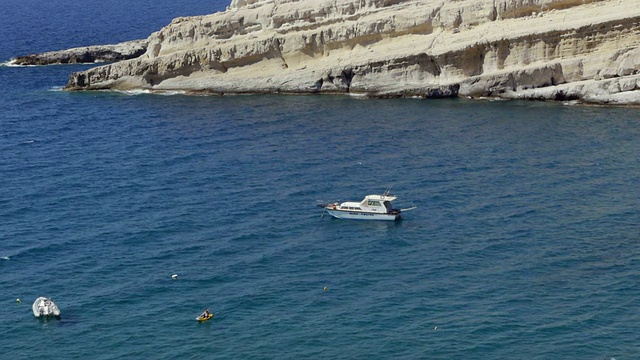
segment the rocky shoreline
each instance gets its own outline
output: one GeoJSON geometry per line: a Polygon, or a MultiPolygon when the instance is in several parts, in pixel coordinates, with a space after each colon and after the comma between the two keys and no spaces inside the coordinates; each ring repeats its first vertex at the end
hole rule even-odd
{"type": "Polygon", "coordinates": [[[347,94],[370,97],[497,97],[511,99],[578,101],[586,103],[637,105],[640,101],[640,0],[465,0],[441,3],[418,0],[335,0],[327,3],[314,0],[232,0],[226,11],[204,16],[179,18],[146,39],[146,51],[131,58],[70,75],[66,90],[92,90],[101,89],[165,91],[218,94],[265,93],[347,94]]]}
{"type": "Polygon", "coordinates": [[[84,47],[80,47],[64,50],[19,56],[11,60],[11,64],[25,66],[39,66],[57,64],[92,63],[109,62],[114,62],[136,58],[144,54],[147,49],[148,41],[145,39],[141,40],[136,40],[110,45],[97,45],[84,47]]]}

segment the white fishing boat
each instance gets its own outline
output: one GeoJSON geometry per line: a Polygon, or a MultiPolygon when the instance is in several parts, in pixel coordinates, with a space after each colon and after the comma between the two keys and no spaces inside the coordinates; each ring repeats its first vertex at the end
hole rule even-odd
{"type": "Polygon", "coordinates": [[[60,311],[58,307],[50,298],[42,297],[38,297],[33,304],[32,309],[35,317],[47,317],[51,316],[60,317],[60,311]]]}
{"type": "Polygon", "coordinates": [[[415,209],[415,206],[410,208],[402,209],[397,209],[393,208],[392,201],[396,200],[397,196],[391,195],[390,196],[388,191],[381,195],[367,195],[361,202],[355,202],[349,201],[340,203],[336,202],[329,204],[324,204],[320,205],[332,216],[336,218],[343,219],[372,220],[383,220],[392,221],[400,219],[402,212],[415,209]]]}

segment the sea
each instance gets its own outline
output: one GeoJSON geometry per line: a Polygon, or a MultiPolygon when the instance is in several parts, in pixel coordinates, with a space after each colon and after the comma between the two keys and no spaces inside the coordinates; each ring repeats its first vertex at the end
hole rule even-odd
{"type": "Polygon", "coordinates": [[[640,108],[597,107],[566,103],[483,100],[365,99],[347,96],[296,96],[274,95],[216,96],[157,95],[140,92],[63,92],[69,74],[95,65],[7,66],[11,56],[144,38],[177,17],[224,11],[230,0],[0,0],[0,195],[0,358],[8,359],[640,359],[640,108]],[[418,207],[395,222],[333,220],[318,203],[353,200],[387,191],[398,196],[396,208],[418,207]],[[39,295],[52,298],[62,311],[60,319],[37,319],[30,306],[39,295]],[[194,319],[207,307],[216,317],[202,324],[194,319]]]}

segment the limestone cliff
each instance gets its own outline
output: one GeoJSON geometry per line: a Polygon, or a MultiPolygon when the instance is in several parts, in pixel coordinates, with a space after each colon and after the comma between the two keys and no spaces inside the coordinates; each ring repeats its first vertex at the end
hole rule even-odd
{"type": "Polygon", "coordinates": [[[384,97],[417,96],[499,96],[508,98],[571,99],[602,103],[640,103],[640,0],[257,0],[233,0],[226,11],[210,15],[175,19],[172,23],[150,36],[146,53],[140,57],[72,74],[66,89],[147,89],[160,91],[177,90],[213,93],[245,93],[268,92],[297,93],[345,93],[384,97]]]}

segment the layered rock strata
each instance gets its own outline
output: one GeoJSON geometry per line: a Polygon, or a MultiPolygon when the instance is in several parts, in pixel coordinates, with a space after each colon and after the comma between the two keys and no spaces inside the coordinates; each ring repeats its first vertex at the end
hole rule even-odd
{"type": "Polygon", "coordinates": [[[210,15],[175,19],[172,23],[150,36],[146,52],[140,57],[72,74],[66,89],[146,89],[158,91],[178,90],[209,93],[345,93],[378,97],[498,96],[508,98],[575,100],[600,103],[640,103],[640,0],[464,0],[446,1],[416,0],[233,0],[226,11],[210,15]]]}
{"type": "Polygon", "coordinates": [[[130,41],[112,45],[100,45],[74,48],[65,50],[47,52],[43,53],[20,56],[12,59],[11,63],[17,65],[44,65],[59,64],[82,63],[109,62],[115,62],[135,58],[144,54],[147,49],[147,39],[130,41]]]}

